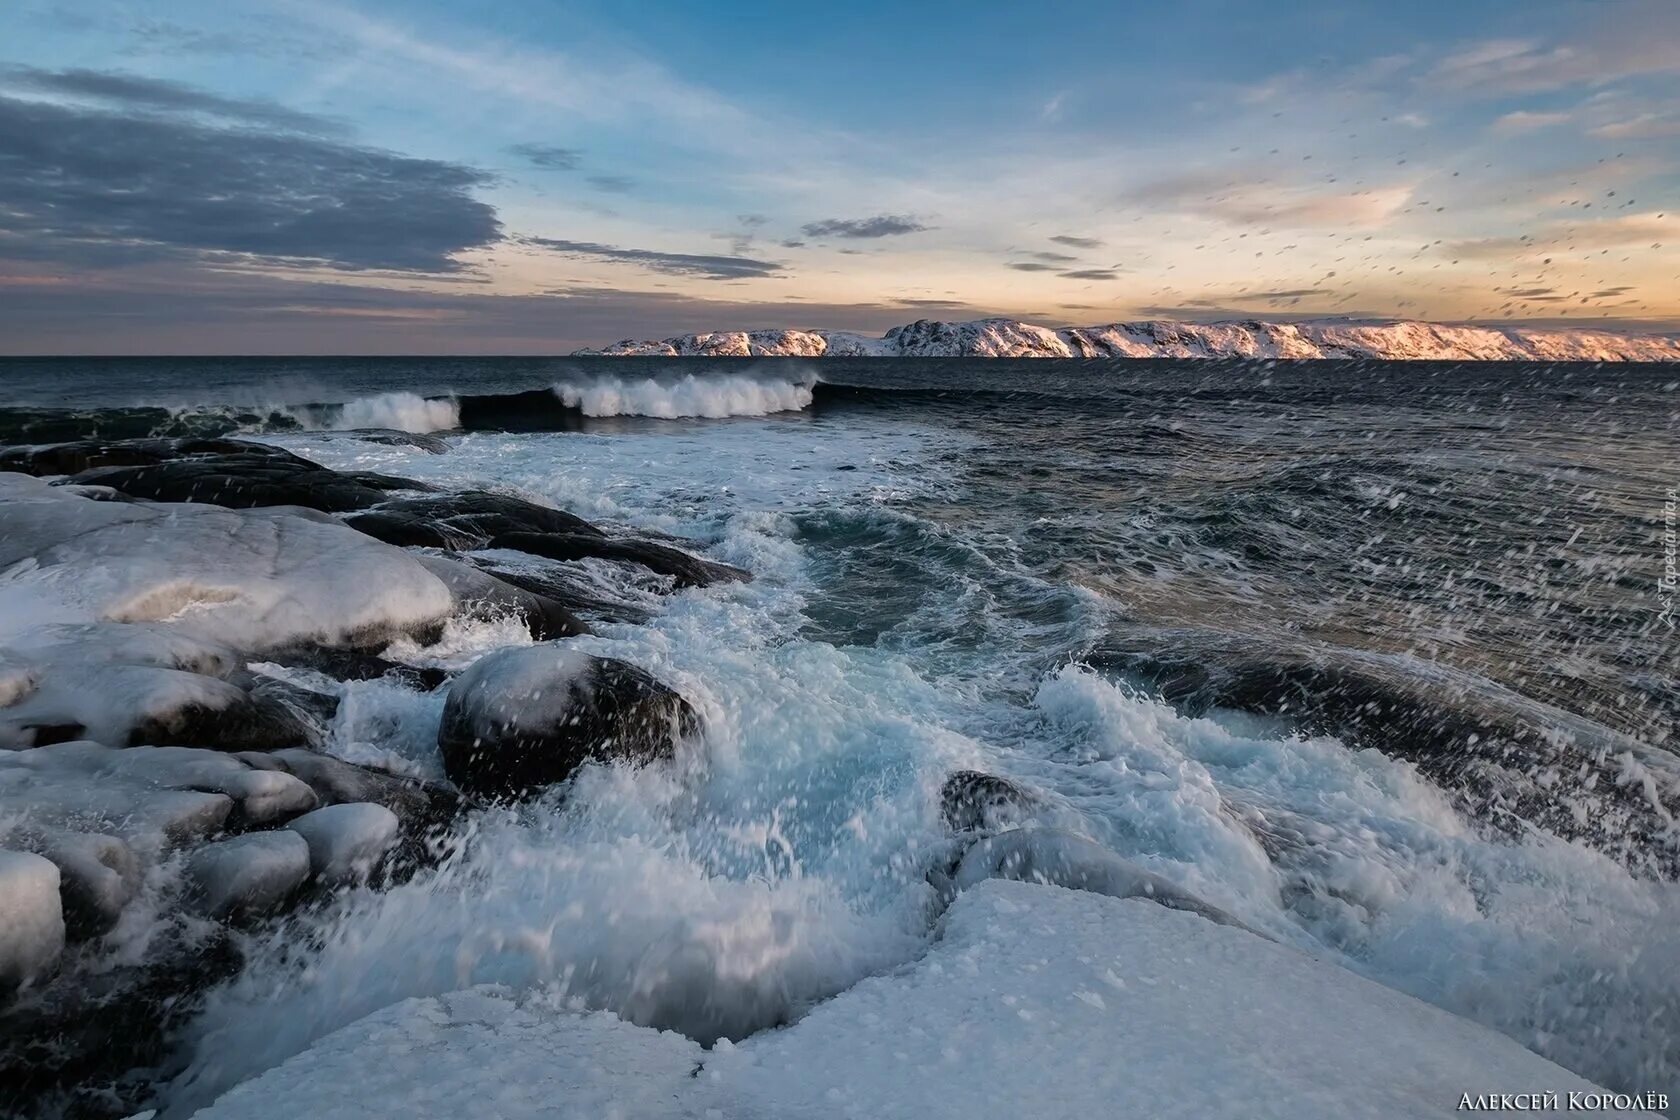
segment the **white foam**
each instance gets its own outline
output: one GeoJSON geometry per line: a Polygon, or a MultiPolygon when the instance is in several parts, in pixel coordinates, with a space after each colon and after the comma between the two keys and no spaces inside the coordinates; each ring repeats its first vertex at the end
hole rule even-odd
{"type": "MultiPolygon", "coordinates": [[[[586,768],[568,797],[481,818],[471,844],[448,867],[379,896],[359,893],[316,917],[322,949],[298,965],[295,939],[258,953],[245,977],[211,999],[184,1099],[195,1100],[289,1056],[332,1029],[395,1001],[485,982],[555,987],[585,1004],[700,1033],[763,1024],[923,951],[929,934],[928,852],[943,841],[935,793],[948,770],[973,766],[1028,781],[1092,839],[1275,938],[1486,1024],[1583,1075],[1622,1091],[1680,1085],[1680,887],[1637,880],[1591,850],[1539,835],[1515,844],[1481,832],[1409,765],[1329,739],[1292,737],[1261,720],[1189,717],[1080,667],[1044,672],[1021,637],[1074,650],[1113,621],[1100,597],[1068,595],[1055,622],[1009,613],[986,581],[1025,577],[983,568],[960,524],[930,525],[908,501],[947,493],[946,457],[956,438],[888,418],[855,418],[817,438],[801,417],[599,435],[463,435],[451,455],[285,437],[279,441],[331,464],[383,469],[447,486],[498,484],[522,488],[584,515],[707,538],[713,556],[752,567],[756,582],[676,595],[649,627],[607,626],[575,646],[644,665],[695,703],[709,728],[702,755],[643,772],[586,768]],[[813,636],[822,609],[870,609],[845,600],[847,567],[864,547],[912,559],[920,539],[977,568],[952,574],[882,640],[846,647],[813,636]]],[[[347,744],[394,751],[426,773],[439,698],[371,684],[340,724],[347,744]]],[[[462,652],[496,642],[478,629],[455,638],[462,652]]]]}
{"type": "Polygon", "coordinates": [[[341,430],[365,428],[384,428],[419,434],[452,430],[459,426],[459,409],[456,401],[450,398],[428,398],[407,392],[392,392],[345,402],[323,425],[316,418],[313,422],[331,430],[341,430]]]}
{"type": "Polygon", "coordinates": [[[814,377],[798,380],[763,378],[744,375],[714,375],[702,377],[686,374],[673,379],[660,380],[651,377],[639,380],[610,376],[556,385],[554,391],[564,404],[592,417],[637,416],[660,418],[758,416],[805,409],[813,402],[814,377]]]}

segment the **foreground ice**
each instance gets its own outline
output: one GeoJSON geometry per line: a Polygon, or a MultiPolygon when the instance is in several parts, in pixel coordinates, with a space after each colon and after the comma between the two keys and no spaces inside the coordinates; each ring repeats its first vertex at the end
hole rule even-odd
{"type": "Polygon", "coordinates": [[[791,1026],[707,1051],[679,1035],[630,1025],[606,1013],[569,1010],[550,997],[485,988],[396,1004],[347,1027],[197,1113],[199,1120],[264,1120],[299,1114],[329,1120],[383,1116],[438,1116],[678,1118],[913,1117],[917,1120],[1129,1116],[1328,1118],[1448,1116],[1466,1093],[1595,1092],[1593,1084],[1521,1048],[1504,1036],[1250,933],[1147,902],[1017,882],[988,881],[964,893],[946,914],[941,937],[924,957],[898,971],[866,979],[791,1026]]]}

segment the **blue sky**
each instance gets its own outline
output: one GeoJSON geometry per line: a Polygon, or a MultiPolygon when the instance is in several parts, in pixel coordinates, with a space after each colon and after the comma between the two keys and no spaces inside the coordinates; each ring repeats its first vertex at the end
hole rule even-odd
{"type": "Polygon", "coordinates": [[[1178,3],[918,4],[321,2],[316,0],[126,3],[21,0],[0,49],[0,347],[10,352],[541,351],[699,329],[758,326],[881,328],[915,318],[1004,314],[1057,324],[1144,318],[1343,316],[1593,323],[1636,329],[1679,327],[1680,5],[1672,0],[1487,0],[1401,4],[1184,0],[1178,3]]]}

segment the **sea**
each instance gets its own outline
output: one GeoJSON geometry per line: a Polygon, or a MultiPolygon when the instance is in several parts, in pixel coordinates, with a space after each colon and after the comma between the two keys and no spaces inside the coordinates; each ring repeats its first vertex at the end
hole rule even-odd
{"type": "MultiPolygon", "coordinates": [[[[277,1064],[332,1030],[398,1000],[485,983],[556,987],[578,1003],[710,1038],[750,1034],[926,950],[938,910],[926,873],[947,841],[937,791],[953,770],[984,770],[1031,788],[1064,826],[1148,867],[1276,940],[1483,1023],[1609,1088],[1680,1094],[1680,757],[1680,657],[1673,546],[1680,467],[1680,366],[1571,364],[903,359],[0,359],[0,445],[111,437],[226,435],[269,441],[335,468],[373,469],[453,488],[507,489],[624,529],[686,537],[755,579],[662,597],[628,587],[646,621],[604,623],[577,645],[639,663],[687,695],[706,720],[703,746],[668,772],[590,767],[557,796],[473,816],[469,842],[437,868],[387,890],[354,890],[250,944],[244,968],[206,1000],[176,1092],[190,1101],[277,1064]],[[367,428],[437,435],[432,446],[359,438],[367,428]],[[1490,753],[1485,729],[1525,729],[1490,753]]],[[[352,760],[434,777],[441,695],[367,680],[347,684],[328,748],[352,760]]],[[[484,619],[453,624],[437,646],[392,649],[393,658],[455,669],[494,647],[530,641],[516,624],[484,619]]]]}

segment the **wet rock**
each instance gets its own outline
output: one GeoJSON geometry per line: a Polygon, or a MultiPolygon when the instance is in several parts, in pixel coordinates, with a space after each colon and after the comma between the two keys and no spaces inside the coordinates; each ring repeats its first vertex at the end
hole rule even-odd
{"type": "Polygon", "coordinates": [[[652,618],[651,593],[624,582],[601,579],[599,574],[580,569],[578,565],[562,561],[553,561],[507,550],[461,554],[463,560],[509,584],[565,604],[573,611],[602,621],[640,623],[652,618]]]}
{"type": "Polygon", "coordinates": [[[1467,812],[1488,827],[1519,836],[1532,826],[1593,846],[1637,872],[1669,877],[1680,874],[1680,764],[1670,755],[1602,725],[1517,694],[1472,673],[1416,658],[1296,641],[1282,641],[1197,630],[1159,630],[1140,627],[1115,638],[1087,658],[1094,667],[1136,678],[1187,713],[1226,708],[1284,718],[1308,733],[1333,735],[1355,749],[1369,747],[1413,763],[1435,783],[1457,794],[1467,812]]]}
{"type": "Polygon", "coordinates": [[[1122,858],[1090,840],[1062,830],[1033,828],[1013,830],[980,840],[967,850],[952,879],[952,886],[959,891],[991,878],[1046,884],[1123,898],[1146,898],[1166,907],[1192,912],[1217,923],[1248,929],[1245,925],[1227,913],[1186,892],[1168,880],[1122,858]]]}
{"type": "Polygon", "coordinates": [[[142,874],[139,858],[130,846],[117,836],[97,833],[53,832],[40,837],[35,850],[57,866],[61,876],[60,889],[67,935],[71,940],[80,941],[104,934],[116,925],[124,908],[131,902],[140,889],[142,874]]]}
{"type": "Polygon", "coordinates": [[[304,838],[308,845],[311,873],[320,881],[332,884],[364,880],[398,842],[401,825],[395,813],[380,805],[365,802],[331,805],[315,810],[291,821],[286,827],[304,838]]]}
{"type": "Polygon", "coordinates": [[[563,603],[513,585],[475,567],[444,557],[420,555],[416,559],[446,585],[460,610],[470,614],[489,615],[514,615],[522,620],[533,638],[540,641],[589,633],[589,627],[563,603]]]}
{"type": "Polygon", "coordinates": [[[366,649],[315,645],[300,645],[264,653],[264,660],[281,666],[305,669],[320,673],[337,681],[362,681],[389,678],[417,691],[430,692],[448,681],[454,675],[450,670],[427,666],[416,666],[390,660],[366,649]]]}
{"type": "Polygon", "coordinates": [[[705,586],[718,582],[751,580],[751,573],[739,568],[700,558],[675,547],[650,541],[627,538],[606,538],[573,533],[509,533],[496,536],[489,543],[489,547],[509,549],[558,560],[604,559],[639,565],[655,573],[670,577],[678,588],[705,586]]]}
{"type": "Polygon", "coordinates": [[[672,755],[677,740],[697,730],[698,718],[683,698],[635,665],[548,644],[497,651],[480,659],[451,684],[438,735],[447,775],[465,791],[491,797],[522,796],[564,780],[588,759],[643,761],[672,755]]]}
{"type": "Polygon", "coordinates": [[[569,513],[506,494],[472,490],[421,496],[384,502],[377,508],[345,518],[348,525],[388,543],[460,551],[484,547],[492,538],[509,533],[557,533],[601,536],[600,531],[584,519],[569,513]]]}
{"type": "Polygon", "coordinates": [[[1030,820],[1044,805],[1038,796],[1010,780],[977,771],[965,770],[952,773],[942,785],[940,795],[942,819],[953,832],[996,831],[1018,827],[1030,820]]]}
{"type": "Polygon", "coordinates": [[[89,439],[38,446],[0,448],[0,470],[21,472],[37,476],[70,475],[105,467],[149,466],[189,458],[211,459],[228,456],[241,456],[304,468],[317,466],[308,460],[272,445],[224,438],[159,438],[101,440],[89,439]]]}
{"type": "Polygon", "coordinates": [[[331,805],[372,802],[392,811],[406,827],[423,827],[452,817],[459,807],[459,798],[442,784],[432,784],[356,765],[316,751],[304,749],[287,749],[273,752],[239,754],[238,759],[256,768],[283,772],[297,777],[313,790],[322,804],[331,805]]]}
{"type": "Polygon", "coordinates": [[[57,962],[65,946],[65,927],[60,892],[60,872],[52,862],[35,853],[0,850],[0,996],[40,978],[57,962]]]}
{"type": "Polygon", "coordinates": [[[368,472],[337,472],[312,464],[305,466],[240,455],[169,462],[149,466],[96,468],[71,477],[71,484],[105,486],[133,497],[162,502],[199,502],[231,508],[294,506],[332,513],[364,509],[385,499],[390,491],[430,489],[419,482],[368,472]]]}
{"type": "Polygon", "coordinates": [[[406,446],[436,454],[445,454],[451,449],[449,443],[439,436],[428,433],[419,433],[387,428],[359,428],[338,431],[335,435],[351,438],[357,441],[390,446],[406,446]]]}
{"type": "Polygon", "coordinates": [[[248,834],[202,846],[191,854],[186,869],[195,904],[211,917],[222,919],[245,919],[275,912],[308,880],[311,869],[311,847],[302,834],[283,830],[248,834]]]}

